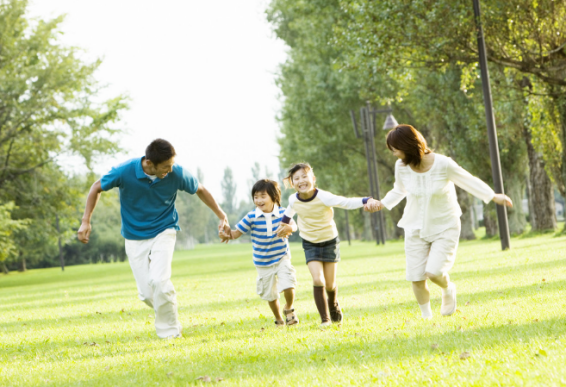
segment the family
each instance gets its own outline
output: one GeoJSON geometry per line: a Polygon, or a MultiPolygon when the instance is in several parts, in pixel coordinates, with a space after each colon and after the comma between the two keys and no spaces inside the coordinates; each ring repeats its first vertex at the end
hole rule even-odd
{"type": "Polygon", "coordinates": [[[283,183],[297,192],[290,196],[287,208],[281,207],[281,189],[276,181],[262,179],[254,184],[251,194],[256,208],[248,213],[232,231],[225,214],[207,189],[188,171],[175,163],[175,149],[167,140],[155,139],[146,149],[145,156],[127,161],[115,167],[91,186],[77,239],[88,244],[91,229],[91,217],[102,192],[118,187],[120,194],[122,229],[127,255],[138,289],[139,299],[155,310],[155,329],[159,338],[177,338],[182,336],[182,327],[178,319],[176,295],[171,279],[171,266],[177,232],[179,228],[175,201],[179,190],[197,195],[219,218],[219,236],[224,243],[248,233],[251,237],[253,262],[257,270],[256,290],[258,295],[270,305],[277,326],[299,324],[299,318],[294,308],[296,273],[291,261],[287,236],[299,229],[308,269],[312,277],[314,302],[321,318],[321,327],[345,321],[338,299],[337,265],[340,260],[340,242],[336,225],[333,219],[333,206],[349,210],[361,208],[369,212],[391,209],[406,198],[404,213],[398,224],[405,231],[406,279],[410,281],[423,318],[429,319],[433,317],[427,279],[442,289],[441,315],[448,316],[456,311],[456,286],[447,275],[454,263],[459,240],[461,212],[454,184],[487,203],[492,201],[499,205],[512,206],[512,199],[502,194],[497,194],[486,184],[466,171],[450,158],[433,152],[420,132],[410,125],[399,125],[386,135],[387,146],[396,158],[394,187],[381,201],[370,197],[344,198],[318,188],[313,168],[306,162],[292,165],[283,183]],[[281,311],[279,293],[284,293],[285,305],[281,311]],[[292,219],[297,214],[297,223],[292,219]]]}

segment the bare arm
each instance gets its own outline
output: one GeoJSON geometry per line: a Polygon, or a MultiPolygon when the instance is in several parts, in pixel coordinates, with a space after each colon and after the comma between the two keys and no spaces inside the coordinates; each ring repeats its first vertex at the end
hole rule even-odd
{"type": "Polygon", "coordinates": [[[199,183],[198,189],[196,193],[200,200],[212,210],[220,220],[219,231],[223,230],[226,234],[230,234],[231,231],[227,217],[224,211],[220,207],[216,201],[207,189],[203,185],[199,183]]]}
{"type": "Polygon", "coordinates": [[[101,183],[98,179],[91,187],[87,199],[85,209],[82,220],[82,222],[77,234],[79,241],[85,244],[89,242],[89,239],[92,228],[90,223],[93,212],[99,200],[100,196],[103,191],[101,187],[101,183]]]}

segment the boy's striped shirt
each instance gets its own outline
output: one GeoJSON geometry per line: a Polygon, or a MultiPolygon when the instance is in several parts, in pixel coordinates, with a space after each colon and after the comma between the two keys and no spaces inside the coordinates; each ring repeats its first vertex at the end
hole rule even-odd
{"type": "Polygon", "coordinates": [[[272,265],[280,261],[286,255],[290,256],[290,252],[287,239],[278,237],[275,232],[280,224],[285,208],[275,205],[272,213],[265,214],[258,208],[248,213],[236,226],[239,231],[245,234],[250,234],[253,248],[253,260],[255,265],[263,267],[272,265]]]}

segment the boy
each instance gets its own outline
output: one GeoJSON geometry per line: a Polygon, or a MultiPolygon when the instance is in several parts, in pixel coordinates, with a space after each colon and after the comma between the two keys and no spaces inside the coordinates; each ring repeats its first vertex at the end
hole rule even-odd
{"type": "MultiPolygon", "coordinates": [[[[299,324],[299,320],[295,313],[293,307],[296,283],[296,272],[291,263],[291,257],[287,239],[278,237],[276,231],[281,221],[285,208],[280,207],[281,191],[277,182],[267,179],[262,179],[255,183],[252,189],[252,196],[256,209],[248,213],[237,225],[235,230],[231,230],[229,234],[222,229],[219,234],[224,243],[231,239],[236,239],[245,234],[250,233],[253,247],[253,260],[258,273],[256,288],[257,294],[263,299],[267,301],[275,317],[275,324],[278,326],[299,324]],[[284,292],[286,304],[283,310],[285,317],[284,321],[280,312],[279,296],[280,292],[284,292]]],[[[298,228],[294,222],[291,225],[294,231],[298,228]]]]}

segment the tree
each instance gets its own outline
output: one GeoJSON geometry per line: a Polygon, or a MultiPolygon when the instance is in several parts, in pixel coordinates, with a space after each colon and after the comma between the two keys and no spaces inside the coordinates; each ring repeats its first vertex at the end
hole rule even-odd
{"type": "Polygon", "coordinates": [[[27,20],[26,16],[27,0],[0,0],[0,203],[14,201],[17,207],[11,215],[16,219],[29,219],[28,231],[15,233],[21,269],[26,270],[26,259],[36,263],[53,254],[59,239],[63,242],[71,237],[78,218],[78,199],[82,200],[83,193],[77,187],[78,182],[65,174],[59,165],[60,156],[78,155],[90,169],[98,157],[115,153],[119,150],[117,136],[121,130],[115,126],[120,117],[120,112],[127,108],[126,99],[123,95],[99,103],[98,93],[101,88],[93,75],[102,62],[84,63],[80,58],[80,50],[75,47],[67,47],[59,43],[61,16],[51,20],[27,20]]]}
{"type": "MultiPolygon", "coordinates": [[[[416,2],[389,0],[374,2],[366,0],[343,0],[341,4],[343,13],[343,23],[336,28],[336,43],[347,52],[345,66],[353,68],[361,68],[378,73],[384,71],[404,73],[408,69],[420,68],[441,69],[447,65],[463,65],[464,69],[461,80],[462,90],[477,77],[476,64],[478,60],[475,22],[471,3],[458,1],[416,2]]],[[[563,21],[566,14],[566,3],[547,0],[534,2],[529,0],[500,0],[482,3],[482,18],[488,60],[496,66],[533,76],[541,86],[532,93],[536,96],[548,96],[551,103],[547,110],[553,119],[547,122],[553,124],[540,129],[552,132],[555,125],[558,134],[555,138],[560,142],[558,157],[548,153],[544,155],[545,161],[561,193],[565,195],[566,168],[566,104],[566,25],[563,21]]],[[[523,85],[515,85],[515,89],[522,89],[523,85]]]]}
{"type": "Polygon", "coordinates": [[[17,245],[14,239],[14,234],[19,231],[26,229],[29,222],[28,220],[13,220],[10,213],[16,208],[14,202],[9,202],[0,206],[0,263],[2,266],[2,271],[7,275],[8,270],[5,264],[6,260],[17,255],[17,245]]]}
{"type": "Polygon", "coordinates": [[[226,167],[224,171],[224,175],[223,179],[221,183],[223,203],[222,206],[224,210],[228,214],[235,214],[237,208],[237,202],[236,193],[237,185],[234,180],[232,169],[230,167],[226,167]]]}

